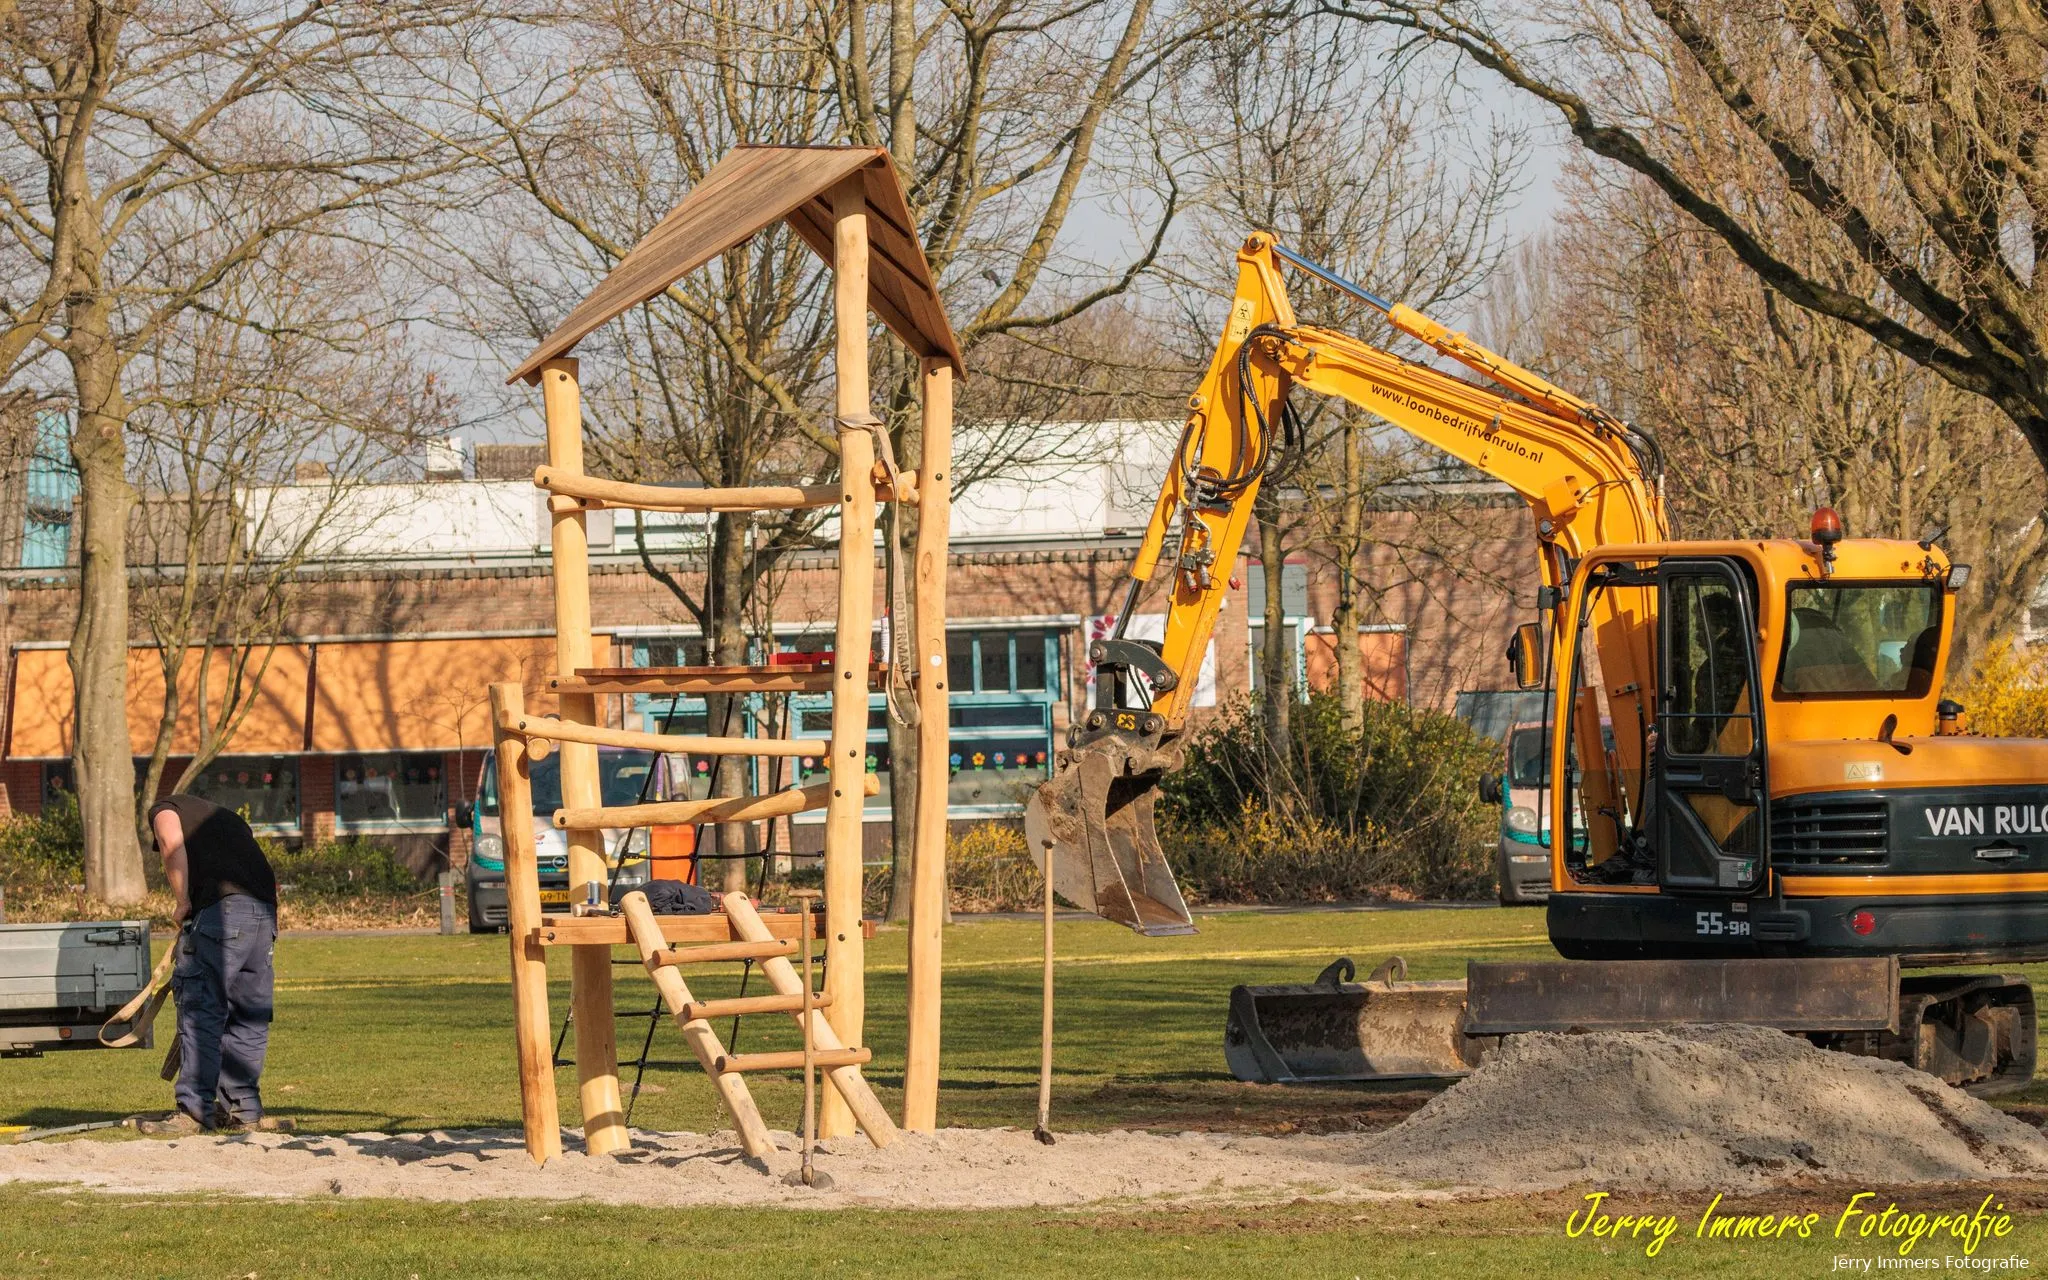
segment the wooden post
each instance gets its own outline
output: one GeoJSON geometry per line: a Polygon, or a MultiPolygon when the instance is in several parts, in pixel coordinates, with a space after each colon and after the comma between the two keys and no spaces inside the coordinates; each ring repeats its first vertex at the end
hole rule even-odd
{"type": "MultiPolygon", "coordinates": [[[[600,1156],[626,1149],[630,1143],[617,1076],[611,949],[600,944],[572,948],[572,994],[581,1108],[587,1153],[600,1156]]],[[[593,666],[586,522],[581,509],[555,511],[550,522],[558,676],[573,678],[577,668],[593,666]]],[[[584,470],[578,362],[571,357],[546,361],[540,373],[546,421],[549,464],[557,474],[580,478],[584,470]]],[[[563,806],[586,809],[600,805],[596,746],[566,742],[559,744],[563,806]]],[[[581,898],[592,881],[602,889],[607,879],[601,832],[586,830],[568,833],[569,880],[572,897],[581,898]]],[[[564,720],[596,725],[598,700],[591,694],[562,694],[558,710],[564,720]]],[[[504,816],[508,828],[517,818],[509,808],[504,816]]]]}
{"type": "Polygon", "coordinates": [[[553,1068],[546,951],[537,937],[541,913],[534,831],[530,820],[518,820],[531,811],[531,793],[524,739],[510,729],[523,713],[523,690],[518,683],[493,683],[489,689],[497,757],[516,1045],[525,1146],[538,1164],[561,1154],[560,1126],[553,1068]]]}
{"type": "Polygon", "coordinates": [[[1034,1135],[1041,1143],[1052,1146],[1054,1139],[1049,1127],[1049,1117],[1052,1089],[1054,1015],[1054,922],[1053,851],[1048,847],[1044,857],[1041,1053],[1037,1119],[1034,1135]]]}
{"type": "Polygon", "coordinates": [[[693,998],[684,980],[674,967],[659,961],[667,947],[659,924],[643,892],[625,894],[621,906],[629,931],[643,962],[669,1011],[678,1020],[685,1041],[712,1080],[734,1122],[744,1150],[751,1158],[764,1159],[776,1151],[772,1139],[744,1080],[737,1074],[718,1071],[716,1064],[727,1055],[709,1020],[688,1018],[685,1011],[693,998]]]}
{"type": "MultiPolygon", "coordinates": [[[[838,433],[842,496],[830,766],[832,792],[827,809],[824,845],[824,900],[826,923],[826,992],[834,998],[828,1020],[843,1046],[861,1045],[864,1020],[864,943],[861,931],[864,785],[868,711],[867,673],[873,612],[875,499],[873,438],[864,428],[842,426],[838,433]]],[[[862,420],[870,414],[868,355],[868,245],[864,181],[857,173],[833,189],[836,413],[841,419],[862,420]]],[[[855,1120],[839,1094],[826,1094],[819,1130],[827,1138],[852,1134],[855,1120]]]]}
{"type": "Polygon", "coordinates": [[[941,1030],[941,930],[946,914],[946,872],[950,746],[946,622],[950,508],[950,459],[953,399],[952,368],[942,357],[923,360],[922,443],[913,595],[916,631],[919,761],[908,945],[908,1024],[903,1128],[930,1133],[936,1128],[941,1030]]]}

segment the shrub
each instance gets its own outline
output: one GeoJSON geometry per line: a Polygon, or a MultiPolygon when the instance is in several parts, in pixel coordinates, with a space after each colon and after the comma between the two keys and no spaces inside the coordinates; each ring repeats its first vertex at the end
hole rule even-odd
{"type": "Polygon", "coordinates": [[[1390,703],[1367,702],[1357,731],[1345,728],[1337,698],[1318,694],[1295,710],[1291,748],[1282,759],[1269,747],[1257,703],[1248,699],[1227,709],[1191,741],[1185,766],[1164,779],[1159,811],[1162,842],[1187,894],[1200,900],[1258,901],[1480,896],[1490,888],[1495,812],[1477,799],[1476,778],[1495,765],[1497,748],[1451,716],[1390,703]]]}
{"type": "Polygon", "coordinates": [[[295,850],[277,840],[265,837],[258,840],[285,894],[312,897],[327,897],[416,893],[422,882],[386,848],[356,836],[303,845],[295,850]]]}
{"type": "Polygon", "coordinates": [[[985,822],[949,839],[948,870],[951,908],[967,912],[1032,911],[1042,908],[1043,883],[1041,875],[1029,854],[1022,830],[1013,823],[985,822]]]}
{"type": "Polygon", "coordinates": [[[10,880],[19,876],[58,879],[75,884],[83,876],[83,848],[82,825],[75,797],[66,791],[55,796],[38,814],[14,814],[0,821],[0,863],[6,866],[10,880]]]}
{"type": "Polygon", "coordinates": [[[2048,657],[2022,653],[2008,637],[1994,641],[1975,665],[1964,688],[1956,695],[1968,708],[1968,726],[1974,732],[1993,737],[2048,737],[2048,657]]]}

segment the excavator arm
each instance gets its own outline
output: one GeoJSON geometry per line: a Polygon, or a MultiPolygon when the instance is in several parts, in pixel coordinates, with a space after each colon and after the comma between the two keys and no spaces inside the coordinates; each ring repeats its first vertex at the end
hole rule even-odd
{"type": "MultiPolygon", "coordinates": [[[[1098,695],[1026,810],[1027,839],[1035,857],[1053,857],[1054,887],[1068,900],[1147,933],[1188,932],[1193,927],[1152,828],[1152,799],[1158,780],[1180,764],[1180,737],[1222,600],[1276,441],[1289,430],[1292,389],[1343,399],[1511,486],[1532,511],[1545,601],[1555,605],[1576,561],[1592,547],[1662,541],[1667,535],[1653,443],[1618,419],[1407,307],[1385,301],[1281,248],[1259,232],[1237,254],[1238,280],[1224,333],[1199,386],[1133,566],[1129,587],[1110,636],[1090,644],[1098,695]],[[1380,307],[1392,325],[1488,380],[1485,387],[1387,352],[1348,335],[1297,323],[1281,275],[1284,260],[1380,307]],[[1167,617],[1161,641],[1133,640],[1126,631],[1140,597],[1163,575],[1167,617]]],[[[1597,680],[1643,698],[1655,683],[1637,617],[1647,606],[1626,589],[1604,593],[1591,618],[1607,668],[1597,680]]],[[[1641,776],[1639,759],[1616,760],[1616,785],[1627,789],[1641,776]]]]}

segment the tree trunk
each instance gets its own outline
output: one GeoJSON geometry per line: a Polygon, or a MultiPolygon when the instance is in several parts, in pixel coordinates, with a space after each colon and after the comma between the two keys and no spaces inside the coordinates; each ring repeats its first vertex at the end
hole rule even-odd
{"type": "Polygon", "coordinates": [[[1255,501],[1264,578],[1264,633],[1261,658],[1261,708],[1267,742],[1276,765],[1282,766],[1291,757],[1291,709],[1295,694],[1291,647],[1288,643],[1284,593],[1285,550],[1276,502],[1263,490],[1255,501]]]}
{"type": "MultiPolygon", "coordinates": [[[[744,515],[721,514],[715,523],[705,591],[705,617],[708,623],[707,658],[712,665],[743,665],[748,661],[747,638],[743,621],[741,579],[746,567],[744,515]]],[[[711,825],[713,851],[721,855],[719,883],[724,892],[745,892],[748,888],[746,847],[750,824],[711,825]]],[[[741,698],[727,694],[707,695],[707,732],[713,736],[740,736],[744,730],[744,706],[741,698]]],[[[745,793],[746,757],[723,755],[714,758],[711,793],[715,796],[736,796],[745,793]]]]}
{"type": "Polygon", "coordinates": [[[79,475],[79,611],[68,655],[75,692],[73,770],[83,832],[86,892],[113,905],[138,903],[146,893],[145,871],[135,823],[134,775],[126,705],[129,616],[126,564],[126,533],[133,496],[126,477],[125,429],[128,407],[119,384],[121,363],[110,334],[111,304],[97,297],[75,304],[65,346],[80,400],[72,453],[79,475]]]}
{"type": "Polygon", "coordinates": [[[1365,500],[1360,451],[1361,427],[1355,416],[1348,415],[1343,430],[1343,487],[1337,544],[1338,604],[1332,622],[1341,723],[1348,734],[1358,734],[1363,722],[1362,664],[1358,638],[1361,619],[1357,592],[1365,500]]]}

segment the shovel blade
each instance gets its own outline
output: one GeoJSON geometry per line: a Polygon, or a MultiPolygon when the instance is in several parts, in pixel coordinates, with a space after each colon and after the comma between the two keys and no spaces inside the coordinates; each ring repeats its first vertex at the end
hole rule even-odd
{"type": "Polygon", "coordinates": [[[1481,1046],[1463,1033],[1464,982],[1321,983],[1235,987],[1231,993],[1225,1033],[1225,1061],[1236,1079],[1260,1083],[1284,1083],[1456,1077],[1470,1072],[1481,1046]]]}
{"type": "Polygon", "coordinates": [[[1154,824],[1154,804],[1159,776],[1156,770],[1131,771],[1127,754],[1111,741],[1065,753],[1052,778],[1040,786],[1026,806],[1025,823],[1027,841],[1035,864],[1043,871],[1050,857],[1054,891],[1070,903],[1148,936],[1182,935],[1197,932],[1159,842],[1154,824]]]}

